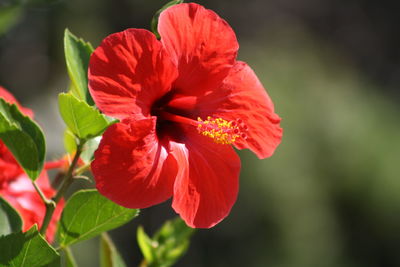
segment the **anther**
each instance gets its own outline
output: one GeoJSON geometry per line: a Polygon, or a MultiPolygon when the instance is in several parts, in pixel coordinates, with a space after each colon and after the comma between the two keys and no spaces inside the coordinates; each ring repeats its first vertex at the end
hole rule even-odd
{"type": "Polygon", "coordinates": [[[221,144],[231,144],[235,142],[239,138],[247,138],[246,132],[247,130],[247,124],[246,126],[240,118],[235,121],[228,121],[224,119],[220,118],[213,118],[209,116],[204,121],[200,118],[197,119],[198,124],[197,127],[198,131],[203,135],[212,138],[216,143],[221,144]]]}

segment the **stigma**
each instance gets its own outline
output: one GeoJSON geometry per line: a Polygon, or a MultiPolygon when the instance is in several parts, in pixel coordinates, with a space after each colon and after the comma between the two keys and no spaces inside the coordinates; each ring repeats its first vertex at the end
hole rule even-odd
{"type": "Polygon", "coordinates": [[[220,144],[233,144],[239,138],[246,139],[247,137],[246,133],[247,129],[247,125],[245,125],[241,119],[230,121],[220,118],[213,118],[208,116],[206,120],[202,120],[199,116],[197,122],[197,128],[198,132],[204,136],[211,138],[215,143],[220,144]]]}

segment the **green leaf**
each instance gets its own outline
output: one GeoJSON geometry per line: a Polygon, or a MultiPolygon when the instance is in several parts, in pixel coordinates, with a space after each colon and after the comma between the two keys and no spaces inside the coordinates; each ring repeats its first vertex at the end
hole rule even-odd
{"type": "Polygon", "coordinates": [[[96,109],[85,102],[77,98],[69,93],[61,93],[58,98],[59,102],[59,110],[62,117],[64,121],[68,127],[79,139],[83,140],[87,140],[94,137],[101,135],[106,128],[116,121],[109,122],[108,118],[102,114],[96,109]]]}
{"type": "Polygon", "coordinates": [[[88,43],[81,39],[79,39],[74,35],[66,28],[64,35],[64,50],[66,62],[68,73],[72,83],[71,90],[72,94],[76,96],[77,98],[86,102],[90,105],[93,105],[94,103],[92,99],[88,90],[88,81],[87,77],[89,60],[90,60],[90,56],[94,49],[93,48],[90,43],[88,43]]]}
{"type": "Polygon", "coordinates": [[[0,198],[0,236],[5,235],[7,235],[16,232],[22,231],[22,221],[20,216],[16,210],[5,200],[1,197],[0,198]]]}
{"type": "Polygon", "coordinates": [[[77,143],[76,138],[73,132],[67,128],[66,128],[64,132],[64,136],[63,140],[64,142],[64,147],[68,154],[71,154],[75,152],[77,148],[77,143]]]}
{"type": "Polygon", "coordinates": [[[170,7],[175,5],[183,3],[183,0],[172,0],[164,5],[163,7],[156,12],[151,21],[151,29],[158,39],[160,39],[160,36],[158,32],[158,20],[161,13],[161,12],[170,7]]]}
{"type": "Polygon", "coordinates": [[[98,147],[101,139],[100,137],[96,137],[87,141],[84,146],[81,156],[81,159],[85,162],[83,163],[88,164],[93,160],[94,154],[94,153],[98,147]]]}
{"type": "Polygon", "coordinates": [[[155,234],[153,238],[159,245],[157,250],[157,254],[163,266],[169,266],[173,265],[176,261],[184,255],[188,248],[191,235],[193,234],[195,230],[187,226],[185,222],[178,217],[173,220],[167,221],[159,231],[155,234]]]}
{"type": "Polygon", "coordinates": [[[178,216],[176,219],[167,221],[157,233],[151,239],[146,235],[141,227],[139,227],[137,235],[139,246],[145,258],[147,264],[150,266],[166,267],[171,266],[184,255],[188,248],[191,235],[194,233],[194,229],[187,227],[185,223],[178,216]]]}
{"type": "Polygon", "coordinates": [[[154,243],[152,239],[145,233],[143,227],[139,226],[137,230],[137,241],[147,263],[151,263],[156,261],[156,256],[155,249],[158,244],[154,243]]]}
{"type": "MultiPolygon", "coordinates": [[[[82,159],[85,164],[89,164],[93,159],[95,150],[97,149],[101,139],[101,137],[97,137],[88,140],[84,144],[80,158],[82,159]]],[[[67,128],[64,132],[64,147],[68,154],[71,154],[75,152],[77,148],[77,143],[75,135],[67,128]]]]}
{"type": "Polygon", "coordinates": [[[35,180],[39,175],[43,167],[45,156],[45,139],[43,133],[38,125],[28,117],[22,114],[16,105],[7,103],[4,99],[0,99],[0,138],[10,150],[23,169],[32,180],[35,180]]]}
{"type": "Polygon", "coordinates": [[[81,190],[73,195],[68,201],[64,209],[60,220],[58,224],[57,239],[62,247],[68,246],[75,243],[92,238],[104,232],[118,227],[128,222],[138,215],[138,210],[125,208],[114,203],[101,195],[95,190],[81,190]]]}
{"type": "Polygon", "coordinates": [[[101,267],[125,267],[126,265],[123,260],[108,234],[107,233],[103,233],[101,237],[100,256],[100,261],[101,267]]]}
{"type": "Polygon", "coordinates": [[[6,236],[0,237],[0,267],[10,266],[15,267],[35,267],[52,265],[50,266],[60,266],[60,257],[54,248],[50,246],[47,242],[39,233],[37,229],[37,225],[34,225],[25,233],[20,232],[11,234],[6,236]]]}

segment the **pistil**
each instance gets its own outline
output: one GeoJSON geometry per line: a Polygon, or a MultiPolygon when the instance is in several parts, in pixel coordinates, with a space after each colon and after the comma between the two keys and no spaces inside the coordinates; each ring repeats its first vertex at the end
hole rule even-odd
{"type": "Polygon", "coordinates": [[[199,117],[195,120],[174,114],[165,111],[161,111],[157,114],[165,120],[171,121],[184,124],[195,126],[200,134],[207,137],[211,138],[215,143],[222,144],[231,144],[235,142],[238,138],[244,139],[248,138],[246,133],[248,129],[247,125],[240,119],[229,121],[222,118],[215,118],[208,116],[206,120],[203,120],[199,117]]]}
{"type": "Polygon", "coordinates": [[[164,111],[159,111],[157,115],[164,119],[169,121],[186,124],[190,125],[195,126],[197,127],[198,123],[195,121],[191,119],[178,115],[174,114],[164,111]]]}

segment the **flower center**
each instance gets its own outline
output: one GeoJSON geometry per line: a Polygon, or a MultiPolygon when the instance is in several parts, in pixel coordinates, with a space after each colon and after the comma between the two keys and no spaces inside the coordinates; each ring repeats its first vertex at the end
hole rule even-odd
{"type": "Polygon", "coordinates": [[[235,142],[238,138],[244,139],[248,138],[246,133],[248,129],[247,125],[240,119],[229,121],[222,118],[215,118],[208,116],[206,120],[203,120],[199,117],[195,120],[163,111],[162,110],[159,114],[162,118],[166,120],[185,124],[195,126],[200,134],[207,137],[211,138],[215,143],[220,144],[231,144],[235,142]]]}

